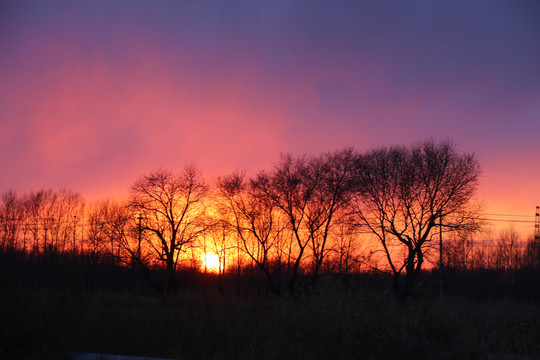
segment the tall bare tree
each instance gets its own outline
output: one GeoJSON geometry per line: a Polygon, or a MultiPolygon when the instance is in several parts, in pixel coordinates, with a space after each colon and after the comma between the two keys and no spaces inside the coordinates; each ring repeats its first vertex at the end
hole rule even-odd
{"type": "Polygon", "coordinates": [[[429,140],[409,147],[380,148],[359,157],[356,177],[357,197],[354,209],[360,222],[371,232],[383,249],[397,289],[404,297],[410,292],[425,261],[426,245],[435,240],[433,236],[443,230],[473,230],[478,226],[477,208],[470,203],[476,191],[480,170],[479,163],[473,154],[459,154],[451,141],[436,142],[429,140]],[[405,272],[405,286],[400,286],[400,275],[405,272]]]}
{"type": "Polygon", "coordinates": [[[495,258],[496,268],[507,277],[517,270],[521,266],[522,254],[520,243],[522,243],[517,232],[512,226],[506,229],[501,231],[496,243],[495,258]]]}
{"type": "Polygon", "coordinates": [[[264,193],[256,186],[254,182],[249,180],[242,174],[235,173],[219,179],[217,186],[219,190],[218,200],[220,212],[229,216],[224,217],[230,228],[234,230],[239,239],[240,246],[243,252],[247,254],[267,279],[271,291],[277,294],[281,291],[275,279],[276,263],[272,261],[272,255],[276,254],[277,246],[281,245],[284,229],[283,220],[280,216],[274,203],[267,200],[264,193]]]}
{"type": "Polygon", "coordinates": [[[94,264],[100,261],[104,258],[105,254],[109,253],[108,248],[108,243],[106,237],[106,220],[107,210],[109,203],[108,201],[102,201],[98,202],[92,203],[87,207],[86,221],[85,242],[87,254],[89,255],[91,264],[94,264]]]}
{"type": "Polygon", "coordinates": [[[313,259],[313,274],[317,275],[331,248],[329,243],[335,230],[344,226],[348,221],[344,211],[350,203],[352,188],[355,161],[356,157],[353,149],[348,148],[332,153],[327,153],[311,160],[308,175],[316,185],[314,189],[313,196],[308,202],[307,211],[305,212],[307,233],[310,240],[313,259]]]}
{"type": "Polygon", "coordinates": [[[131,188],[130,203],[134,210],[140,214],[142,231],[147,233],[145,237],[158,260],[165,264],[167,280],[167,292],[172,295],[177,289],[176,274],[177,266],[182,250],[191,244],[204,230],[204,225],[201,221],[204,210],[202,202],[207,192],[207,187],[200,174],[194,166],[187,166],[181,174],[176,175],[172,171],[161,169],[143,176],[135,181],[131,188]]]}
{"type": "MultiPolygon", "coordinates": [[[[204,238],[205,242],[205,255],[214,254],[217,256],[219,265],[217,269],[214,269],[221,275],[223,274],[229,265],[230,254],[236,249],[236,244],[234,241],[234,231],[224,219],[212,218],[207,223],[207,230],[204,238]]],[[[204,267],[205,273],[208,269],[208,265],[206,260],[204,263],[204,267]]]]}
{"type": "Polygon", "coordinates": [[[531,269],[538,270],[540,269],[540,238],[538,238],[533,235],[527,241],[526,248],[525,246],[523,257],[524,255],[524,265],[531,269]]]}
{"type": "Polygon", "coordinates": [[[48,193],[42,190],[37,192],[32,192],[23,196],[23,204],[27,219],[27,223],[30,229],[30,233],[32,237],[32,254],[35,256],[39,255],[41,246],[41,226],[42,208],[45,201],[46,195],[48,193]]]}
{"type": "Polygon", "coordinates": [[[445,266],[460,271],[465,271],[473,269],[474,265],[475,245],[470,233],[456,233],[445,240],[444,249],[444,256],[445,266]]]}
{"type": "Polygon", "coordinates": [[[332,232],[332,241],[330,249],[331,253],[328,260],[328,267],[333,271],[340,274],[344,274],[354,272],[358,272],[365,268],[371,267],[371,259],[373,255],[373,249],[370,248],[370,244],[364,239],[360,226],[355,222],[354,217],[349,214],[340,214],[340,221],[332,232]]]}
{"type": "Polygon", "coordinates": [[[23,222],[25,215],[21,200],[14,191],[7,191],[1,195],[0,214],[0,250],[14,250],[19,246],[18,241],[23,229],[23,222]]]}
{"type": "Polygon", "coordinates": [[[356,161],[355,152],[351,149],[344,149],[338,151],[317,156],[294,156],[290,154],[282,155],[278,163],[271,172],[261,172],[252,180],[253,185],[261,195],[261,201],[270,203],[279,211],[294,242],[293,262],[289,284],[289,288],[292,292],[299,270],[304,259],[306,251],[311,250],[311,272],[315,278],[330,250],[330,241],[335,229],[342,220],[340,216],[349,203],[356,161]]]}
{"type": "Polygon", "coordinates": [[[254,187],[261,195],[261,201],[270,204],[278,210],[284,218],[289,232],[294,240],[294,251],[291,252],[292,258],[291,275],[289,281],[289,291],[293,291],[305,252],[310,242],[311,238],[305,234],[307,220],[308,204],[313,197],[317,183],[317,179],[309,175],[311,169],[305,156],[296,158],[289,154],[282,156],[279,162],[272,172],[262,172],[257,175],[252,183],[254,187]]]}
{"type": "Polygon", "coordinates": [[[89,238],[93,243],[92,245],[102,249],[107,257],[114,264],[118,264],[126,266],[140,265],[142,260],[138,250],[138,235],[137,220],[134,214],[134,209],[124,202],[119,202],[108,200],[97,204],[89,215],[88,220],[89,230],[88,234],[89,238]]]}
{"type": "MultiPolygon", "coordinates": [[[[84,216],[85,201],[80,194],[66,189],[58,190],[42,190],[24,195],[17,200],[20,211],[25,216],[17,218],[18,229],[23,232],[24,248],[26,248],[26,241],[29,234],[32,238],[32,252],[37,256],[42,248],[43,253],[52,252],[58,255],[71,250],[74,255],[80,250],[82,231],[80,224],[84,216]]],[[[12,222],[15,217],[11,214],[12,222]]]]}

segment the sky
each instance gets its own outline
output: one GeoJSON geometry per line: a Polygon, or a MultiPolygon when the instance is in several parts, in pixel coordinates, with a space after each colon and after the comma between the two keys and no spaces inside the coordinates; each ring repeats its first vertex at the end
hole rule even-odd
{"type": "Polygon", "coordinates": [[[531,234],[536,204],[540,205],[540,8],[539,1],[455,1],[372,1],[216,0],[200,1],[128,0],[56,1],[0,0],[0,162],[3,168],[0,178],[0,193],[11,189],[20,193],[49,188],[68,188],[91,200],[125,196],[136,178],[160,167],[178,171],[188,164],[196,164],[208,180],[235,171],[253,172],[271,168],[283,151],[297,154],[331,152],[350,145],[363,152],[380,146],[407,145],[426,139],[452,139],[460,152],[476,154],[482,168],[478,197],[487,213],[528,222],[498,222],[499,226],[514,226],[531,234]]]}

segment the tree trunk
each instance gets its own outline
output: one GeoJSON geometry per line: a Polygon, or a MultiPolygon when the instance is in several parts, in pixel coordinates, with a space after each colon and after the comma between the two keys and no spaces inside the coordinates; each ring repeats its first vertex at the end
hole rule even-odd
{"type": "Polygon", "coordinates": [[[174,266],[174,263],[172,259],[167,259],[166,266],[166,272],[167,284],[166,291],[168,296],[172,296],[176,294],[177,290],[176,270],[174,266]]]}
{"type": "Polygon", "coordinates": [[[411,291],[414,286],[423,262],[423,256],[419,249],[409,249],[408,261],[406,267],[406,276],[405,287],[402,294],[402,297],[405,298],[411,295],[411,291]],[[416,259],[416,264],[414,263],[416,259]]]}

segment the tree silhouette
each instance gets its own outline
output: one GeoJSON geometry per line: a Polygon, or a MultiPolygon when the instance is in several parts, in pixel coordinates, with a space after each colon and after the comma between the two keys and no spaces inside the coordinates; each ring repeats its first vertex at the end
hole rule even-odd
{"type": "Polygon", "coordinates": [[[310,239],[313,260],[313,275],[317,275],[331,248],[329,243],[335,230],[342,229],[348,221],[345,210],[349,204],[352,189],[355,158],[355,153],[350,147],[336,152],[324,154],[318,158],[312,160],[311,171],[307,174],[317,181],[317,185],[314,190],[313,195],[308,204],[306,214],[306,223],[307,233],[310,239]]]}
{"type": "Polygon", "coordinates": [[[521,254],[519,234],[517,232],[512,226],[500,232],[499,236],[496,242],[495,257],[495,266],[506,278],[512,273],[516,271],[521,262],[521,254]]]}
{"type": "Polygon", "coordinates": [[[524,250],[524,261],[525,265],[531,269],[538,270],[540,269],[540,239],[533,235],[527,242],[526,246],[524,250]]]}
{"type": "Polygon", "coordinates": [[[141,177],[131,187],[130,205],[141,215],[141,230],[148,234],[145,238],[157,259],[165,263],[167,282],[167,294],[173,294],[177,291],[176,271],[181,251],[195,241],[204,231],[204,225],[201,221],[204,211],[202,201],[207,192],[207,186],[194,166],[187,166],[181,174],[177,175],[168,170],[161,169],[141,177]]]}
{"type": "Polygon", "coordinates": [[[425,260],[424,256],[429,243],[433,240],[433,235],[442,228],[455,230],[474,229],[478,226],[477,209],[471,205],[471,200],[476,191],[480,171],[478,162],[473,154],[458,154],[452,142],[446,141],[438,143],[430,140],[408,147],[381,148],[367,153],[358,158],[356,179],[357,197],[353,208],[359,220],[375,237],[384,250],[389,267],[394,278],[394,284],[400,295],[407,296],[412,288],[425,260]],[[405,271],[405,286],[400,286],[400,276],[405,271]]]}
{"type": "Polygon", "coordinates": [[[315,279],[331,249],[329,245],[334,231],[343,219],[343,211],[348,205],[352,189],[352,184],[355,165],[355,156],[352,149],[345,149],[333,153],[329,153],[318,156],[294,156],[290,154],[283,154],[278,163],[271,172],[261,172],[251,181],[254,187],[260,194],[260,201],[268,203],[278,211],[294,243],[293,261],[289,283],[289,291],[293,290],[306,250],[311,250],[312,260],[311,272],[315,279]]]}
{"type": "Polygon", "coordinates": [[[256,265],[265,276],[272,292],[276,294],[280,292],[279,286],[275,281],[276,263],[272,261],[272,255],[276,254],[277,248],[281,246],[285,228],[283,221],[276,207],[254,183],[241,174],[236,173],[219,179],[218,184],[219,194],[218,199],[221,211],[230,215],[225,219],[230,227],[235,232],[239,239],[239,245],[242,250],[256,265]]]}
{"type": "Polygon", "coordinates": [[[21,200],[18,197],[14,191],[7,191],[1,195],[0,212],[0,250],[4,251],[7,250],[15,250],[18,246],[19,233],[23,230],[21,224],[25,215],[21,200]]]}

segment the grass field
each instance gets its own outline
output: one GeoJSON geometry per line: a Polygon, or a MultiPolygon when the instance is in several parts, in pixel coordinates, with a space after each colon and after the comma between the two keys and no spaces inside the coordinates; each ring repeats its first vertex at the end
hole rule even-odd
{"type": "Polygon", "coordinates": [[[431,296],[400,301],[390,294],[343,290],[327,284],[313,291],[278,298],[270,296],[226,296],[207,294],[182,294],[173,299],[112,292],[1,290],[1,330],[0,347],[4,358],[67,358],[68,352],[92,352],[112,354],[139,355],[185,359],[281,359],[285,358],[330,359],[531,359],[540,357],[540,304],[505,300],[475,300],[463,298],[439,298],[431,296]]]}

